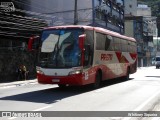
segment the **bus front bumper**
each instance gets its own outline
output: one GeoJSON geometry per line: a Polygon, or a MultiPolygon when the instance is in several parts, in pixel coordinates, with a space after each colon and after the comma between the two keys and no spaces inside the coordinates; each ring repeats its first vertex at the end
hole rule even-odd
{"type": "Polygon", "coordinates": [[[38,83],[43,84],[61,84],[76,85],[83,85],[83,75],[81,74],[72,75],[64,76],[48,76],[41,74],[37,74],[38,83]]]}

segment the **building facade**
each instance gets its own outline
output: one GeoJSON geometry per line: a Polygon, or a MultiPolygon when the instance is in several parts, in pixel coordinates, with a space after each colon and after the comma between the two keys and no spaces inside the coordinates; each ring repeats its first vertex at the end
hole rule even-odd
{"type": "Polygon", "coordinates": [[[153,37],[157,36],[157,28],[156,17],[153,17],[151,14],[151,8],[147,6],[149,5],[139,4],[137,6],[137,0],[125,0],[125,35],[133,37],[137,40],[138,61],[138,65],[139,67],[144,66],[150,66],[152,62],[152,59],[155,55],[155,48],[153,42],[153,37]]]}
{"type": "Polygon", "coordinates": [[[138,60],[138,65],[139,67],[146,66],[150,66],[152,62],[152,58],[154,58],[155,54],[155,50],[153,42],[153,38],[156,34],[156,21],[155,17],[150,17],[136,16],[126,16],[125,19],[125,35],[132,37],[133,37],[137,40],[137,44],[138,60]]]}
{"type": "Polygon", "coordinates": [[[145,62],[144,58],[145,54],[144,48],[143,33],[147,32],[145,30],[146,26],[147,25],[143,24],[143,18],[141,17],[131,16],[133,17],[129,16],[127,17],[125,17],[125,35],[132,37],[134,37],[137,41],[137,45],[138,61],[138,66],[141,67],[139,66],[144,66],[145,62]]]}
{"type": "Polygon", "coordinates": [[[147,6],[149,5],[139,4],[138,3],[137,10],[137,16],[151,16],[151,8],[149,7],[147,6]]]}
{"type": "Polygon", "coordinates": [[[146,30],[145,31],[147,32],[143,33],[144,46],[145,44],[144,48],[146,52],[145,56],[144,57],[145,61],[147,61],[147,66],[150,66],[152,62],[152,58],[156,57],[155,56],[155,48],[153,42],[153,37],[156,37],[157,35],[157,26],[156,17],[152,16],[151,13],[151,8],[146,5],[142,4],[138,4],[137,11],[137,16],[143,16],[143,22],[146,26],[146,30]]]}
{"type": "Polygon", "coordinates": [[[96,26],[100,26],[116,32],[118,32],[122,34],[124,34],[124,1],[122,0],[95,0],[94,5],[94,12],[93,12],[95,16],[93,16],[93,21],[94,19],[93,24],[96,26]]]}
{"type": "Polygon", "coordinates": [[[8,3],[3,5],[4,4],[1,4],[6,2],[6,0],[1,0],[0,5],[0,32],[0,83],[1,81],[14,80],[18,80],[17,71],[18,66],[21,64],[25,65],[27,69],[29,72],[29,76],[31,77],[35,77],[35,67],[36,69],[35,62],[36,58],[35,54],[27,51],[27,44],[30,37],[33,36],[39,35],[42,29],[47,26],[47,24],[44,20],[33,17],[27,17],[25,12],[23,11],[24,7],[22,4],[19,4],[20,0],[16,0],[16,2],[12,2],[11,0],[8,0],[8,3]],[[11,6],[6,6],[8,5],[13,5],[11,6]]]}
{"type": "Polygon", "coordinates": [[[26,6],[25,10],[26,9],[29,11],[34,11],[38,13],[44,13],[42,14],[53,16],[48,18],[47,17],[43,17],[44,20],[45,18],[48,22],[49,26],[53,26],[70,24],[74,24],[76,18],[76,24],[86,25],[97,26],[101,27],[117,32],[121,34],[124,34],[124,2],[123,0],[44,0],[27,0],[29,5],[30,6],[26,6]],[[75,14],[77,15],[75,18],[75,14]],[[77,4],[75,4],[76,2],[77,1],[77,4]]]}
{"type": "Polygon", "coordinates": [[[137,16],[137,0],[124,0],[125,11],[124,9],[125,12],[125,16],[137,16]]]}

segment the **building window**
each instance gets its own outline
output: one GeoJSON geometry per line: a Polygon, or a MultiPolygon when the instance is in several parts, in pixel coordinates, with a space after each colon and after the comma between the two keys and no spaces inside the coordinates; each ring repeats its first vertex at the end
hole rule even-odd
{"type": "Polygon", "coordinates": [[[111,2],[108,0],[106,1],[106,5],[108,5],[110,7],[111,6],[111,2]]]}
{"type": "Polygon", "coordinates": [[[132,5],[129,5],[130,8],[132,8],[132,5]]]}
{"type": "Polygon", "coordinates": [[[117,9],[115,5],[112,5],[113,9],[116,10],[117,9]]]}

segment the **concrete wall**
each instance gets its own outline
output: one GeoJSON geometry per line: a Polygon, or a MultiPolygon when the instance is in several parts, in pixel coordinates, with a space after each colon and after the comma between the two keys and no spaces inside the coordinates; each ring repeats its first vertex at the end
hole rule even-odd
{"type": "MultiPolygon", "coordinates": [[[[118,32],[122,34],[124,34],[124,25],[123,21],[124,19],[123,8],[122,6],[124,5],[123,0],[116,0],[114,4],[113,1],[110,1],[109,5],[103,0],[77,0],[78,18],[78,23],[76,24],[85,25],[92,25],[101,27],[118,32]],[[103,16],[102,20],[101,18],[97,20],[95,14],[96,16],[96,12],[94,13],[93,12],[94,8],[96,10],[98,7],[100,10],[101,16],[103,16]],[[111,26],[106,23],[110,24],[107,17],[110,12],[111,16],[111,23],[113,27],[109,27],[111,26]],[[118,24],[120,25],[115,24],[113,18],[116,19],[116,23],[118,20],[118,24]],[[106,12],[104,14],[104,11],[108,11],[106,12]],[[121,10],[119,7],[121,6],[121,10]],[[114,5],[114,7],[111,6],[114,5]]],[[[74,18],[75,4],[75,0],[27,0],[27,2],[25,3],[31,4],[25,8],[26,10],[31,11],[37,12],[39,13],[43,13],[44,16],[41,18],[47,20],[49,26],[66,25],[74,24],[74,18]],[[49,18],[48,16],[49,14],[49,18]]]]}
{"type": "Polygon", "coordinates": [[[137,0],[124,0],[125,11],[125,15],[131,15],[136,16],[137,14],[137,0]]]}
{"type": "Polygon", "coordinates": [[[2,52],[1,50],[0,55],[0,82],[9,81],[13,81],[18,80],[17,71],[16,71],[18,66],[21,64],[24,64],[29,72],[29,79],[35,77],[36,77],[36,69],[35,65],[36,55],[32,53],[25,51],[8,51],[2,52]]]}
{"type": "Polygon", "coordinates": [[[125,35],[130,37],[134,37],[134,25],[132,24],[134,24],[133,21],[134,20],[126,20],[125,23],[125,35]]]}

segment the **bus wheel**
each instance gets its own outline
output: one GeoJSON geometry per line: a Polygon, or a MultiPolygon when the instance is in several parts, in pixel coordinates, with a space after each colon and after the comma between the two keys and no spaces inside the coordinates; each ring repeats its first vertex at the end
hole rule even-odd
{"type": "Polygon", "coordinates": [[[125,77],[125,80],[129,80],[130,72],[130,68],[127,68],[127,73],[125,77]]]}
{"type": "Polygon", "coordinates": [[[65,84],[58,84],[58,85],[60,89],[64,89],[68,86],[65,84]]]}
{"type": "Polygon", "coordinates": [[[101,81],[101,76],[100,72],[97,72],[96,74],[96,78],[94,83],[93,83],[92,87],[95,89],[99,88],[101,81]]]}

